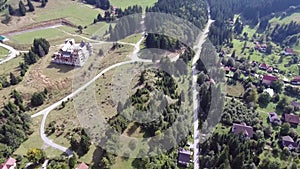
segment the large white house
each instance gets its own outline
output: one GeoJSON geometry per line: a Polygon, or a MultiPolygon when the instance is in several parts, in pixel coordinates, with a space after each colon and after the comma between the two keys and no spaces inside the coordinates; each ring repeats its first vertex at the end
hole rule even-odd
{"type": "Polygon", "coordinates": [[[54,63],[70,65],[75,66],[83,66],[83,65],[92,54],[93,52],[93,48],[91,44],[87,42],[82,41],[80,44],[76,44],[74,39],[66,39],[65,42],[65,44],[61,47],[59,51],[54,53],[52,61],[54,63]]]}

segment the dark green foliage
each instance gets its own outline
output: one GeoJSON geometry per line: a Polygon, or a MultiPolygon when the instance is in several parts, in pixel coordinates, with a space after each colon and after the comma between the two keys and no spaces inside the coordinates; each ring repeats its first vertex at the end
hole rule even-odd
{"type": "Polygon", "coordinates": [[[2,161],[9,157],[21,144],[23,142],[27,139],[29,134],[30,134],[30,128],[31,122],[30,118],[31,117],[26,114],[22,112],[24,112],[23,100],[21,95],[18,91],[14,90],[13,92],[12,90],[12,98],[14,99],[14,103],[10,102],[6,103],[0,112],[0,121],[4,121],[5,119],[5,123],[0,123],[0,161],[2,161]]]}
{"type": "Polygon", "coordinates": [[[72,150],[73,150],[80,156],[82,156],[88,152],[91,144],[91,140],[87,133],[86,133],[84,129],[81,129],[79,133],[77,133],[74,135],[72,137],[70,141],[72,150]]]}
{"type": "Polygon", "coordinates": [[[44,7],[46,6],[47,2],[46,0],[41,0],[41,7],[45,8],[44,7]]]}
{"type": "Polygon", "coordinates": [[[125,37],[135,33],[136,32],[138,32],[141,28],[141,24],[140,26],[141,19],[142,19],[140,14],[138,15],[131,15],[121,18],[117,23],[111,32],[110,36],[110,40],[112,41],[116,41],[125,38],[125,37]]]}
{"type": "Polygon", "coordinates": [[[252,165],[257,166],[259,161],[257,156],[263,151],[263,147],[265,143],[261,141],[248,140],[244,139],[240,139],[240,137],[236,135],[232,135],[231,133],[226,133],[222,134],[214,133],[212,137],[210,137],[207,141],[200,145],[200,161],[203,161],[200,164],[200,168],[221,168],[227,166],[227,168],[239,169],[240,168],[245,168],[245,166],[252,165]]]}
{"type": "MultiPolygon", "coordinates": [[[[259,31],[265,30],[268,25],[268,18],[272,18],[272,13],[280,12],[284,12],[286,10],[291,6],[297,6],[300,2],[300,0],[288,0],[284,3],[280,0],[269,0],[265,1],[261,0],[245,0],[241,1],[235,0],[225,0],[221,1],[217,0],[208,0],[211,7],[211,13],[212,17],[215,21],[212,26],[209,36],[213,44],[219,46],[225,43],[230,43],[232,39],[232,35],[231,26],[229,21],[233,21],[234,15],[239,13],[244,23],[249,24],[253,26],[257,25],[260,20],[259,31]]],[[[284,40],[287,36],[286,34],[292,33],[292,31],[277,31],[280,29],[275,29],[278,34],[278,40],[284,40]],[[284,33],[281,36],[280,33],[284,33]]],[[[241,31],[240,26],[239,26],[234,30],[238,33],[241,31]]],[[[296,31],[299,27],[295,29],[292,29],[296,31]]]]}
{"type": "Polygon", "coordinates": [[[235,22],[234,27],[234,33],[239,34],[241,34],[243,30],[243,24],[241,22],[239,17],[238,17],[235,22]]]}
{"type": "Polygon", "coordinates": [[[268,105],[271,100],[271,99],[270,95],[266,92],[265,92],[261,94],[260,94],[258,98],[258,102],[260,107],[264,108],[268,106],[268,105]]]}
{"type": "Polygon", "coordinates": [[[35,107],[39,106],[43,104],[46,96],[45,96],[43,92],[41,93],[39,93],[35,92],[31,98],[31,104],[34,108],[35,107]]]}
{"type": "Polygon", "coordinates": [[[42,57],[48,54],[50,46],[49,42],[45,39],[44,38],[40,38],[38,39],[34,39],[33,45],[31,49],[33,53],[34,53],[40,57],[42,57]]]}
{"type": "Polygon", "coordinates": [[[280,93],[281,93],[282,89],[284,85],[284,84],[281,80],[277,80],[272,82],[270,87],[275,91],[273,92],[280,93]]]}
{"type": "Polygon", "coordinates": [[[78,157],[76,153],[72,154],[74,155],[69,159],[69,166],[71,169],[75,168],[75,167],[77,164],[78,157]]]}
{"type": "Polygon", "coordinates": [[[26,9],[24,3],[21,1],[19,1],[19,12],[21,16],[25,16],[26,14],[26,9]]]}
{"type": "MultiPolygon", "coordinates": [[[[298,34],[300,31],[300,24],[299,24],[296,22],[293,21],[288,24],[281,25],[277,24],[274,28],[270,34],[270,36],[275,43],[282,44],[284,42],[286,42],[286,45],[292,45],[296,43],[295,39],[292,44],[290,39],[287,44],[288,37],[298,34]]],[[[295,38],[297,39],[296,35],[295,38]]]]}
{"type": "Polygon", "coordinates": [[[34,6],[31,1],[32,0],[27,0],[27,4],[29,8],[29,11],[32,12],[35,10],[34,6]]]}
{"type": "Polygon", "coordinates": [[[15,85],[19,83],[19,81],[17,77],[12,73],[10,73],[10,83],[11,85],[15,85]]]}
{"type": "Polygon", "coordinates": [[[15,9],[10,5],[8,6],[9,14],[11,15],[15,15],[15,9]]]}
{"type": "Polygon", "coordinates": [[[256,124],[257,122],[256,118],[258,118],[258,113],[254,110],[248,108],[242,103],[238,101],[234,100],[231,100],[226,103],[226,104],[223,111],[224,113],[221,119],[221,122],[226,125],[230,125],[232,124],[227,122],[229,118],[231,122],[236,123],[240,123],[244,122],[247,124],[252,126],[256,124]]]}

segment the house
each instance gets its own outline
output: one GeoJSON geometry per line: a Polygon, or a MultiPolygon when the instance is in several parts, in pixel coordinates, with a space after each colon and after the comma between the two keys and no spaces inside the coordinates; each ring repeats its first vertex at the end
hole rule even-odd
{"type": "Polygon", "coordinates": [[[262,52],[266,52],[267,46],[266,44],[260,44],[259,42],[255,42],[255,46],[254,49],[259,51],[262,52]]]}
{"type": "Polygon", "coordinates": [[[268,68],[267,64],[265,63],[263,63],[258,67],[262,70],[267,70],[268,68]]]}
{"type": "Polygon", "coordinates": [[[291,105],[295,107],[300,108],[300,102],[297,102],[297,98],[296,100],[292,100],[291,103],[291,105]]]}
{"type": "Polygon", "coordinates": [[[265,89],[263,91],[267,93],[272,97],[274,96],[274,90],[270,88],[265,89]]]}
{"type": "Polygon", "coordinates": [[[284,121],[291,124],[293,126],[298,126],[298,125],[300,122],[300,117],[298,115],[290,114],[284,114],[284,121]]]}
{"type": "Polygon", "coordinates": [[[268,73],[272,73],[273,71],[273,67],[268,67],[267,70],[268,73]]]}
{"type": "Polygon", "coordinates": [[[300,85],[300,76],[296,76],[291,80],[291,84],[296,85],[300,85]]]}
{"type": "Polygon", "coordinates": [[[225,68],[224,66],[224,70],[227,75],[230,71],[230,67],[226,66],[225,68]]]}
{"type": "Polygon", "coordinates": [[[282,122],[281,121],[277,114],[274,112],[270,112],[268,117],[270,122],[274,124],[281,125],[282,122]]]}
{"type": "Polygon", "coordinates": [[[262,82],[264,84],[268,86],[270,86],[272,82],[278,80],[279,78],[275,76],[271,75],[263,75],[262,82]]]}
{"type": "Polygon", "coordinates": [[[232,127],[232,133],[237,134],[241,134],[246,138],[252,138],[254,133],[253,128],[251,126],[247,126],[245,123],[239,124],[234,123],[232,127]]]}
{"type": "Polygon", "coordinates": [[[291,48],[287,48],[283,51],[285,52],[281,52],[286,56],[294,56],[296,54],[294,50],[291,48]]]}
{"type": "Polygon", "coordinates": [[[88,165],[87,165],[83,162],[81,163],[80,164],[76,169],[88,169],[89,168],[88,165]]]}
{"type": "Polygon", "coordinates": [[[189,150],[185,150],[185,149],[180,147],[178,150],[178,164],[182,165],[183,166],[188,167],[191,159],[191,152],[189,150]]]}
{"type": "Polygon", "coordinates": [[[6,37],[5,36],[1,36],[0,34],[0,42],[3,43],[6,39],[6,37]]]}
{"type": "Polygon", "coordinates": [[[89,56],[91,56],[93,52],[93,48],[91,44],[90,43],[86,43],[82,41],[80,44],[75,44],[75,40],[73,39],[66,39],[64,44],[59,51],[54,53],[52,61],[53,63],[70,65],[75,66],[83,66],[84,62],[85,63],[89,56]]]}
{"type": "Polygon", "coordinates": [[[6,161],[6,162],[0,165],[0,169],[15,169],[16,167],[16,160],[13,158],[9,157],[6,161]]]}
{"type": "Polygon", "coordinates": [[[283,136],[282,139],[282,143],[283,147],[288,147],[290,151],[291,150],[294,149],[298,147],[297,143],[295,142],[294,141],[290,136],[283,136]]]}

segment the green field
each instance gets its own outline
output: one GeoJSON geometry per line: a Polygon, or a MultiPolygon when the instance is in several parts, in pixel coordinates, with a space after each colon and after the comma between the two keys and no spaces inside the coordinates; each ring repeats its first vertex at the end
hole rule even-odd
{"type": "Polygon", "coordinates": [[[70,21],[78,25],[86,26],[92,24],[94,19],[95,18],[96,18],[99,13],[103,13],[103,11],[99,9],[91,9],[90,7],[77,3],[70,3],[66,5],[68,6],[63,5],[52,9],[43,11],[38,15],[34,18],[37,22],[60,18],[66,18],[70,21]]]}
{"type": "Polygon", "coordinates": [[[142,6],[143,10],[145,10],[146,6],[151,6],[156,2],[158,1],[156,0],[110,0],[111,5],[117,7],[124,9],[125,8],[129,6],[138,5],[142,6]]]}
{"type": "Polygon", "coordinates": [[[62,32],[56,29],[52,28],[48,28],[48,29],[39,30],[31,32],[28,32],[17,35],[10,37],[10,39],[14,42],[18,43],[19,44],[31,44],[35,38],[44,38],[51,41],[52,40],[58,39],[65,36],[66,35],[62,32]]]}
{"type": "Polygon", "coordinates": [[[9,52],[8,51],[8,50],[2,47],[0,47],[0,59],[2,59],[6,58],[9,52]]]}

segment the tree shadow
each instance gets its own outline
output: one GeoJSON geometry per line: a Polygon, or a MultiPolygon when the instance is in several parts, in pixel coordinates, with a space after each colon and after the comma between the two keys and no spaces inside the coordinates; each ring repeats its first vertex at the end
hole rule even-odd
{"type": "Polygon", "coordinates": [[[76,69],[76,67],[69,65],[59,64],[53,63],[51,62],[47,67],[47,68],[52,69],[56,69],[60,70],[57,72],[63,73],[67,73],[75,69],[76,69]]]}

